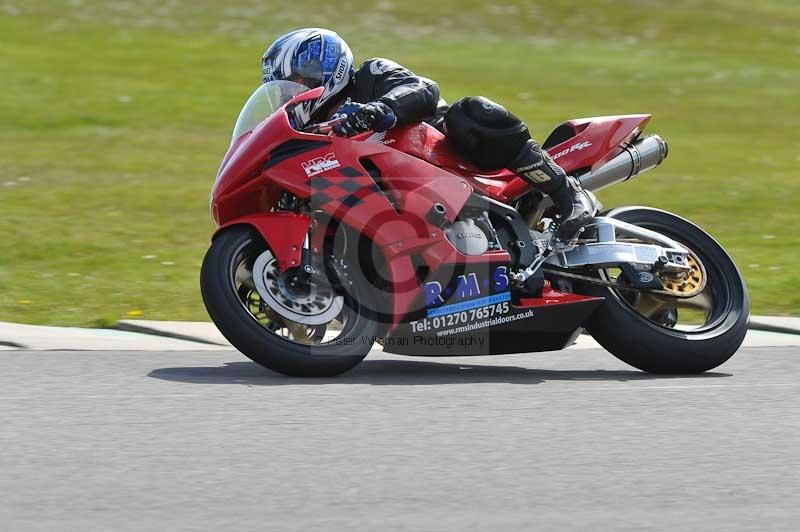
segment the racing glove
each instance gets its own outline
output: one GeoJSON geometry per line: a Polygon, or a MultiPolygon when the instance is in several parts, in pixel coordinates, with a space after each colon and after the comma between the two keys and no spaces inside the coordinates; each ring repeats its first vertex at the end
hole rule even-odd
{"type": "Polygon", "coordinates": [[[343,122],[333,127],[333,132],[338,136],[347,137],[369,130],[377,132],[385,131],[395,126],[397,122],[396,115],[388,105],[377,101],[364,104],[353,102],[348,98],[342,106],[334,114],[333,119],[344,118],[343,122]]]}

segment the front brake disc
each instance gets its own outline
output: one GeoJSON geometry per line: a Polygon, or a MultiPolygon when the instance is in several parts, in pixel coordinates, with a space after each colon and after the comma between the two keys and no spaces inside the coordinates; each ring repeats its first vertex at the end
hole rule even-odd
{"type": "Polygon", "coordinates": [[[289,272],[279,270],[277,261],[268,249],[260,254],[255,261],[253,267],[253,278],[256,289],[269,308],[282,317],[292,322],[305,325],[322,325],[330,323],[340,314],[344,305],[344,297],[336,295],[330,284],[320,279],[310,279],[307,286],[302,291],[292,290],[289,272]]]}

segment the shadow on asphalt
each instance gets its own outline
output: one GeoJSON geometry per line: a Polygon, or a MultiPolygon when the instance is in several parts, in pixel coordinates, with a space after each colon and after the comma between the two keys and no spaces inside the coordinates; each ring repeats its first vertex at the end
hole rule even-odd
{"type": "Polygon", "coordinates": [[[155,369],[149,373],[149,377],[170,381],[203,384],[230,384],[276,386],[282,385],[359,384],[388,385],[431,385],[469,383],[539,384],[548,381],[587,381],[620,382],[678,378],[697,378],[701,379],[730,377],[730,374],[710,372],[698,375],[653,375],[634,370],[555,370],[533,369],[514,366],[496,366],[405,360],[365,360],[353,370],[337,377],[320,379],[302,378],[291,378],[270,371],[252,362],[231,362],[215,367],[175,367],[155,369]]]}

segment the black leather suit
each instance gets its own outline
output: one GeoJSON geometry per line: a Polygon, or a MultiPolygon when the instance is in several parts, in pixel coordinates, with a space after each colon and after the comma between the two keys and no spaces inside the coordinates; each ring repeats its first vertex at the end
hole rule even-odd
{"type": "Polygon", "coordinates": [[[382,58],[374,58],[364,62],[358,70],[352,82],[342,93],[330,110],[334,110],[348,98],[357,103],[381,102],[389,106],[396,115],[398,125],[422,121],[427,121],[436,126],[440,123],[447,109],[446,103],[441,99],[438,85],[430,79],[417,76],[406,68],[390,60],[382,58]]]}

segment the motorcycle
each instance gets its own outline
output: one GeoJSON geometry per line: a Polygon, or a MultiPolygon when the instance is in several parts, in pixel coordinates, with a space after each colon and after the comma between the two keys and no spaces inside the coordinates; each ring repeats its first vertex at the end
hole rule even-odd
{"type": "MultiPolygon", "coordinates": [[[[291,376],[334,376],[357,366],[377,341],[385,352],[419,356],[490,355],[560,350],[573,344],[578,335],[586,331],[610,353],[645,372],[682,374],[708,371],[726,361],[741,347],[749,319],[749,299],[741,274],[725,250],[700,227],[672,213],[648,207],[618,207],[603,213],[568,243],[555,238],[559,217],[551,202],[510,171],[481,172],[452,149],[443,133],[426,123],[408,124],[383,133],[367,132],[345,139],[330,134],[337,120],[308,125],[299,123],[296,111],[320,96],[322,88],[311,89],[289,81],[274,81],[257,88],[242,109],[211,193],[211,213],[217,228],[201,269],[201,291],[208,313],[223,335],[246,356],[269,369],[291,376]]],[[[668,156],[667,144],[657,135],[642,135],[651,115],[640,114],[568,120],[557,127],[542,146],[589,193],[629,180],[659,165],[668,156]]]]}

